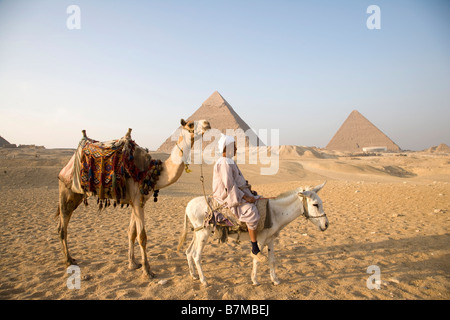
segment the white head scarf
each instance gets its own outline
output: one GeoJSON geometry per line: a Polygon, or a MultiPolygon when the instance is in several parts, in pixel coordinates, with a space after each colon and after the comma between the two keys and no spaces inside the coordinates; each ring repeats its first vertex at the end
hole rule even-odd
{"type": "Polygon", "coordinates": [[[218,142],[218,144],[219,152],[223,152],[223,151],[226,145],[227,146],[231,144],[234,144],[235,140],[232,136],[228,136],[228,135],[221,134],[221,136],[218,142]]]}

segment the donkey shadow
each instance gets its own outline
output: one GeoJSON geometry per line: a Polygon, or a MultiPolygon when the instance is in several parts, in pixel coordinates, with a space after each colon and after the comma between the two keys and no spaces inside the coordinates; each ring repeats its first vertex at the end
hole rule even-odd
{"type": "Polygon", "coordinates": [[[383,276],[396,275],[396,277],[410,281],[441,275],[445,277],[450,273],[450,253],[440,254],[434,258],[433,251],[446,250],[450,241],[450,234],[411,237],[402,239],[389,239],[376,242],[358,243],[350,243],[320,248],[306,249],[302,247],[295,248],[288,253],[282,250],[278,254],[278,265],[282,266],[288,260],[292,263],[298,262],[296,275],[288,281],[299,283],[307,281],[317,281],[327,279],[339,280],[349,278],[353,278],[358,281],[369,276],[366,271],[371,264],[379,267],[383,276]],[[339,266],[335,267],[337,262],[339,266]]]}

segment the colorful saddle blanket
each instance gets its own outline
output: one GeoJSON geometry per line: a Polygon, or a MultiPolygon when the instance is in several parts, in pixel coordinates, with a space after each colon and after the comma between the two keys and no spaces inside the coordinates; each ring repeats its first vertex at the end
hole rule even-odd
{"type": "Polygon", "coordinates": [[[102,199],[106,198],[120,200],[121,198],[125,198],[125,184],[126,174],[124,169],[123,160],[124,154],[122,148],[111,148],[103,147],[101,144],[89,142],[85,144],[82,150],[81,161],[81,171],[80,176],[81,188],[86,192],[90,192],[102,199]]]}
{"type": "Polygon", "coordinates": [[[131,177],[139,186],[142,195],[148,195],[149,191],[153,190],[157,182],[162,169],[162,164],[161,160],[152,159],[150,155],[136,144],[133,140],[129,139],[121,143],[110,145],[106,145],[102,143],[89,141],[83,146],[81,153],[81,161],[80,184],[83,191],[90,194],[97,195],[100,200],[105,199],[112,199],[122,203],[127,203],[126,183],[126,179],[131,177]]]}

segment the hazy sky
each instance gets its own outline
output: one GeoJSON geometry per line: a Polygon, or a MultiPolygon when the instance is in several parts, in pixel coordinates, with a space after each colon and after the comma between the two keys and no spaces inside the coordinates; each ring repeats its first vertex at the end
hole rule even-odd
{"type": "Polygon", "coordinates": [[[357,109],[403,149],[421,150],[442,143],[450,144],[450,1],[382,1],[376,0],[318,1],[185,0],[181,1],[69,0],[0,0],[0,135],[12,143],[44,145],[49,148],[62,147],[76,147],[83,128],[96,140],[109,140],[123,136],[129,127],[133,128],[133,137],[139,145],[154,150],[177,128],[181,117],[187,118],[217,89],[239,114],[253,129],[280,129],[280,144],[324,147],[353,109],[357,109]],[[369,30],[365,23],[371,15],[365,11],[371,4],[380,7],[380,29],[369,30]],[[66,21],[74,17],[66,11],[70,4],[80,7],[80,29],[68,29],[66,21]]]}

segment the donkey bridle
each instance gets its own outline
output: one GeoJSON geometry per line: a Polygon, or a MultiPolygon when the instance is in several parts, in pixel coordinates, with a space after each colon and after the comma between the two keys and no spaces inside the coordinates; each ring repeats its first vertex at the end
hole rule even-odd
{"type": "Polygon", "coordinates": [[[303,213],[304,217],[308,220],[308,219],[319,218],[326,217],[326,215],[325,213],[318,216],[310,216],[308,208],[307,199],[307,197],[302,195],[303,201],[303,207],[304,211],[303,213]]]}

